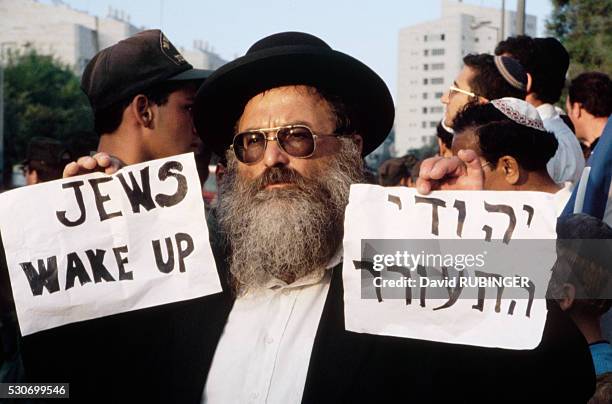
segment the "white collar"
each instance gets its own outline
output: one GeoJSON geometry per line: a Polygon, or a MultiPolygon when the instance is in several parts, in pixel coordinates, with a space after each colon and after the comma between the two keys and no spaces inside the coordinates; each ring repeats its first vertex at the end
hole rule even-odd
{"type": "Polygon", "coordinates": [[[547,120],[555,117],[559,115],[559,114],[553,105],[546,103],[536,107],[536,108],[542,120],[547,120]]]}

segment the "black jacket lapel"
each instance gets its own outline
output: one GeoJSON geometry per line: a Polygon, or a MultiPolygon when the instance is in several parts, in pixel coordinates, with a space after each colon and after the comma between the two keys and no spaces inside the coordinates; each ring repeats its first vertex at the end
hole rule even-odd
{"type": "Polygon", "coordinates": [[[343,295],[342,268],[342,263],[333,269],[332,280],[313,346],[302,402],[307,403],[339,402],[346,401],[354,390],[354,385],[357,381],[356,373],[360,371],[362,363],[372,349],[372,344],[367,335],[345,331],[343,295]]]}

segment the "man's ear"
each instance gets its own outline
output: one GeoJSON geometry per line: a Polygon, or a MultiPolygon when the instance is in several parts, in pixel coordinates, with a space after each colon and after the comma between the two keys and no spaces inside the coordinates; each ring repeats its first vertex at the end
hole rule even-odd
{"type": "Polygon", "coordinates": [[[505,179],[510,185],[514,185],[518,183],[520,179],[520,168],[518,163],[514,157],[508,156],[503,156],[498,160],[497,169],[502,171],[503,175],[505,179]]]}
{"type": "Polygon", "coordinates": [[[557,301],[560,307],[563,311],[567,311],[572,307],[575,297],[576,291],[574,285],[568,283],[564,283],[562,289],[561,293],[562,295],[557,301]]]}
{"type": "Polygon", "coordinates": [[[572,107],[573,113],[576,119],[580,119],[583,114],[583,109],[584,109],[582,104],[578,102],[574,103],[573,102],[572,107]]]}
{"type": "Polygon", "coordinates": [[[137,122],[142,126],[148,128],[152,128],[154,115],[152,105],[148,99],[145,95],[139,94],[133,98],[132,102],[130,105],[131,110],[137,122]]]}
{"type": "Polygon", "coordinates": [[[526,73],[527,77],[526,93],[528,94],[531,92],[532,86],[532,77],[530,73],[526,73]]]}
{"type": "Polygon", "coordinates": [[[355,134],[354,136],[353,134],[353,139],[356,144],[358,148],[360,153],[362,153],[363,149],[363,139],[361,135],[357,134],[355,134]]]}

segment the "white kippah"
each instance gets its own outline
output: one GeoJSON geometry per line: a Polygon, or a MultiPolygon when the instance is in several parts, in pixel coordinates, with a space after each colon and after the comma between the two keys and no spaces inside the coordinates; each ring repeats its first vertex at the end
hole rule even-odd
{"type": "Polygon", "coordinates": [[[508,97],[490,101],[499,111],[500,111],[509,118],[519,124],[537,129],[542,131],[546,131],[541,118],[536,108],[525,101],[516,98],[508,97]]]}

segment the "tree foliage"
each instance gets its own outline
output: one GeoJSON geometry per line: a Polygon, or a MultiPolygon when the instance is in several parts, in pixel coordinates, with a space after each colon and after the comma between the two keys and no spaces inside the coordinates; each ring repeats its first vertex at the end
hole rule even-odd
{"type": "Polygon", "coordinates": [[[79,79],[74,72],[50,56],[41,55],[32,50],[26,49],[25,51],[9,53],[4,69],[4,103],[5,111],[4,144],[5,173],[10,172],[10,167],[24,159],[28,142],[34,136],[46,136],[60,140],[69,148],[83,144],[94,145],[98,142],[93,133],[93,116],[87,99],[80,89],[79,79]]]}
{"type": "Polygon", "coordinates": [[[612,75],[612,0],[552,0],[553,10],[551,17],[546,24],[549,34],[559,39],[569,52],[571,59],[569,76],[573,77],[585,71],[600,71],[612,75]]]}

